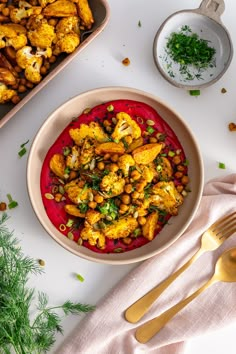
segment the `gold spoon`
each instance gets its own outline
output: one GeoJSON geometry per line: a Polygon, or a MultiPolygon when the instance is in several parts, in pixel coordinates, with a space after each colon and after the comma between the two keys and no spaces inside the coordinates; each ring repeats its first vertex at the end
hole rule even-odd
{"type": "Polygon", "coordinates": [[[187,298],[181,301],[160,315],[142,325],[136,330],[135,337],[140,343],[146,343],[165,326],[167,322],[171,319],[182,309],[195,298],[210,286],[215,283],[220,281],[225,282],[236,282],[236,248],[232,248],[224,252],[219,258],[216,264],[214,274],[210,280],[209,280],[201,287],[187,298]]]}

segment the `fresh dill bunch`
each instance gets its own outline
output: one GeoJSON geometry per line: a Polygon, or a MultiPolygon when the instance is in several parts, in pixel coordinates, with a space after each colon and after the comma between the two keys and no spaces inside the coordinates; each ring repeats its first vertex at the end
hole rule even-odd
{"type": "Polygon", "coordinates": [[[48,306],[48,298],[46,294],[41,292],[35,295],[35,290],[26,286],[31,273],[37,275],[42,273],[42,269],[37,262],[37,261],[28,257],[23,254],[18,241],[5,225],[8,218],[5,212],[0,219],[0,354],[9,354],[13,352],[17,354],[39,354],[44,353],[51,349],[55,341],[55,334],[58,332],[63,333],[61,322],[61,318],[58,313],[59,310],[63,315],[87,313],[94,310],[94,306],[68,301],[61,305],[52,307],[48,306]],[[36,305],[32,304],[36,297],[37,301],[36,305]],[[29,314],[36,313],[33,317],[29,314]]]}

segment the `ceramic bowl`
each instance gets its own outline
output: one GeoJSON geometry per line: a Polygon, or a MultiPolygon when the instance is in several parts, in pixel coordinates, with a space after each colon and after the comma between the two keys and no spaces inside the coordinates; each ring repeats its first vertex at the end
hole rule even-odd
{"type": "Polygon", "coordinates": [[[202,193],[203,185],[203,165],[201,156],[198,145],[190,129],[183,119],[168,103],[164,102],[159,98],[149,93],[136,89],[124,87],[104,87],[82,93],[66,102],[49,115],[36,135],[32,144],[28,159],[27,168],[27,183],[28,191],[32,206],[39,221],[50,236],[57,242],[67,250],[79,256],[91,261],[114,264],[126,264],[141,261],[151,257],[157,254],[173,244],[178,239],[188,226],[196,213],[202,193]],[[191,193],[189,193],[179,211],[178,215],[171,218],[171,220],[152,241],[136,249],[121,253],[115,253],[105,254],[92,251],[86,247],[82,246],[66,237],[52,224],[48,217],[43,204],[40,186],[40,177],[43,163],[48,151],[65,127],[67,127],[74,117],[78,117],[87,107],[93,107],[105,102],[118,99],[124,99],[137,101],[145,103],[152,107],[172,129],[178,138],[184,150],[189,163],[188,170],[188,174],[190,178],[190,185],[191,193]]]}
{"type": "Polygon", "coordinates": [[[221,21],[221,16],[225,8],[224,0],[203,0],[199,8],[192,10],[183,10],[175,13],[168,17],[160,27],[156,34],[153,45],[153,51],[154,61],[160,73],[168,82],[177,87],[189,90],[201,89],[210,86],[219,80],[224,74],[230,65],[233,55],[233,47],[230,35],[228,31],[221,21]],[[167,43],[172,33],[179,33],[184,27],[190,29],[192,34],[197,34],[199,38],[207,41],[210,47],[215,48],[215,53],[211,65],[200,71],[192,66],[188,65],[186,70],[181,71],[181,65],[173,61],[168,52],[167,47],[167,43]]]}

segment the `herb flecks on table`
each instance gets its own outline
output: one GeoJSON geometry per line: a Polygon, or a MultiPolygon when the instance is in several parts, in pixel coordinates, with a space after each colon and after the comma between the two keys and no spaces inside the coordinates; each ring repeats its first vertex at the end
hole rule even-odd
{"type": "Polygon", "coordinates": [[[35,289],[27,287],[27,284],[30,274],[38,275],[42,273],[42,269],[36,260],[30,258],[24,255],[19,245],[18,241],[5,225],[5,223],[8,218],[5,212],[0,219],[0,353],[10,353],[23,354],[27,353],[34,354],[44,353],[51,349],[55,341],[55,334],[58,332],[62,333],[61,318],[58,313],[59,310],[65,315],[86,313],[93,310],[94,306],[68,301],[59,306],[48,307],[48,298],[45,293],[39,292],[36,300],[35,289]],[[31,317],[31,313],[36,314],[31,317]]]}
{"type": "MultiPolygon", "coordinates": [[[[166,53],[174,62],[179,64],[179,72],[182,76],[184,80],[202,79],[202,74],[206,69],[215,67],[214,57],[216,52],[215,48],[214,48],[209,45],[209,41],[199,37],[197,33],[193,33],[189,26],[182,26],[181,31],[171,33],[167,41],[166,48],[166,53]],[[191,68],[196,70],[196,72],[192,71],[191,68]]],[[[175,76],[173,71],[172,64],[168,62],[169,74],[172,78],[175,76]]]]}

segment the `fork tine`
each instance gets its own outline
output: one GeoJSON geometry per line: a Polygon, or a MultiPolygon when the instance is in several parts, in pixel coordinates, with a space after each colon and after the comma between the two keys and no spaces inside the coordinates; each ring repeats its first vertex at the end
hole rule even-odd
{"type": "Polygon", "coordinates": [[[236,232],[236,224],[234,224],[232,229],[232,227],[231,227],[226,231],[228,232],[220,233],[217,235],[221,241],[222,241],[228,238],[235,232],[236,232]]]}
{"type": "Polygon", "coordinates": [[[229,221],[230,222],[236,219],[233,217],[236,217],[236,212],[234,212],[229,215],[220,219],[210,226],[211,231],[215,232],[216,228],[221,227],[222,227],[226,224],[227,226],[229,221]]]}

